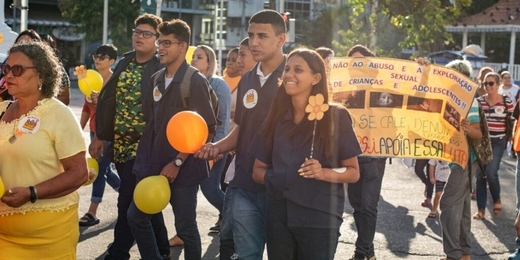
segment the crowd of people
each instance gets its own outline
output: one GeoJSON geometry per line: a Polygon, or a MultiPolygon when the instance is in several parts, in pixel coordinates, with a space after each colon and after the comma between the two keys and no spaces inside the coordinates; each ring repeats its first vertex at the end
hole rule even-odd
{"type": "MultiPolygon", "coordinates": [[[[327,78],[330,71],[328,60],[336,54],[329,48],[298,48],[285,55],[282,50],[287,36],[284,18],[274,10],[263,10],[250,17],[247,37],[227,54],[226,68],[220,77],[214,49],[205,45],[197,45],[189,65],[186,58],[192,34],[187,22],[177,19],[166,21],[155,15],[142,14],[134,22],[131,52],[125,53],[112,72],[118,54],[116,46],[109,44],[99,46],[92,58],[104,82],[101,92],[86,96],[79,123],[67,106],[70,100],[70,82],[58,57],[52,37],[29,30],[20,33],[1,69],[4,92],[0,106],[0,176],[6,188],[0,203],[0,259],[38,259],[43,254],[50,259],[75,259],[80,227],[100,224],[97,213],[107,183],[118,192],[117,215],[113,242],[109,245],[105,259],[130,259],[130,247],[137,243],[141,259],[171,259],[170,247],[183,246],[186,259],[201,259],[202,249],[196,209],[198,188],[220,215],[209,231],[219,233],[221,259],[262,259],[266,248],[269,259],[333,259],[336,252],[347,197],[352,207],[357,234],[352,260],[375,260],[374,240],[382,183],[388,158],[374,157],[363,154],[357,142],[348,108],[357,108],[365,99],[365,92],[352,94],[342,99],[332,95],[327,78]],[[185,110],[195,111],[205,119],[209,134],[206,144],[193,154],[181,153],[168,143],[165,131],[171,117],[185,110]],[[141,180],[153,175],[164,175],[169,182],[176,235],[169,237],[162,212],[151,214],[142,211],[133,200],[134,189],[141,180]],[[89,209],[80,219],[78,211],[78,188],[87,181],[86,153],[98,160],[99,174],[93,183],[89,209]],[[91,139],[88,150],[81,133],[88,123],[91,139]],[[307,110],[309,100],[315,100],[323,111],[307,110]],[[210,96],[214,93],[218,98],[218,114],[214,110],[210,96]],[[182,87],[183,82],[189,82],[189,94],[184,98],[182,87]],[[39,153],[31,152],[37,144],[39,153]]],[[[435,159],[416,159],[414,171],[425,185],[423,207],[432,207],[428,217],[440,219],[445,259],[470,259],[471,219],[484,220],[488,187],[493,199],[493,215],[502,214],[498,172],[504,151],[520,151],[513,141],[515,131],[507,124],[520,116],[517,104],[519,88],[513,84],[509,71],[495,72],[485,67],[479,77],[480,88],[466,117],[456,122],[468,139],[470,159],[465,167],[435,159]],[[471,194],[475,189],[478,211],[471,217],[471,194]],[[474,147],[485,137],[490,138],[490,147],[474,147]],[[493,160],[484,160],[482,149],[491,149],[493,160]],[[481,131],[482,122],[486,122],[488,137],[481,131]]],[[[402,106],[402,97],[381,91],[374,99],[373,108],[402,106]]],[[[351,58],[375,57],[375,53],[363,45],[355,45],[346,54],[351,58]]],[[[457,60],[445,65],[469,77],[472,69],[470,62],[457,60]]],[[[424,111],[429,111],[430,101],[425,99],[419,104],[424,111]]],[[[520,177],[517,176],[517,201],[520,206],[520,177]]],[[[520,214],[515,224],[520,246],[520,214]]],[[[428,67],[429,61],[421,58],[417,62],[428,67]]],[[[517,162],[517,175],[520,171],[520,157],[517,162]]],[[[520,259],[520,250],[511,257],[520,259]]]]}

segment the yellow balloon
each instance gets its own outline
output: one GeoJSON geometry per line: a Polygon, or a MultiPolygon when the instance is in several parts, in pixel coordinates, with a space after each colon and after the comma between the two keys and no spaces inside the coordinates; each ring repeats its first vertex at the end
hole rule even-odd
{"type": "Polygon", "coordinates": [[[133,198],[136,205],[138,209],[145,213],[150,214],[155,214],[161,212],[168,204],[170,200],[171,194],[169,183],[166,177],[162,175],[158,175],[154,176],[150,176],[140,181],[136,186],[134,190],[133,198]]]}
{"type": "Polygon", "coordinates": [[[193,54],[196,48],[195,46],[189,46],[189,47],[186,53],[186,60],[188,64],[190,64],[192,59],[193,54]]]}
{"type": "Polygon", "coordinates": [[[99,172],[99,168],[98,163],[95,159],[91,158],[87,158],[88,177],[88,180],[82,185],[85,186],[86,186],[94,182],[97,177],[99,172]]]}
{"type": "Polygon", "coordinates": [[[78,78],[78,84],[79,88],[83,94],[90,98],[90,96],[93,91],[98,92],[100,92],[102,88],[103,84],[103,79],[101,75],[96,71],[89,68],[86,72],[86,76],[83,78],[78,78]]]}
{"type": "Polygon", "coordinates": [[[0,198],[3,197],[3,196],[5,192],[5,187],[2,179],[0,176],[0,198]]]}

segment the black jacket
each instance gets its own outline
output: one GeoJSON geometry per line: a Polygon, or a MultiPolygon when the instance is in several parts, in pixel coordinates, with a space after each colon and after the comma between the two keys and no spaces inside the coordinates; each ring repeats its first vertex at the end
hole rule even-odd
{"type": "MultiPolygon", "coordinates": [[[[116,66],[113,74],[101,91],[98,100],[96,111],[96,135],[99,139],[107,141],[114,141],[114,125],[116,105],[116,88],[121,73],[126,69],[129,64],[135,57],[135,51],[130,51],[132,52],[125,53],[123,57],[116,66]]],[[[144,70],[141,83],[141,92],[142,94],[141,101],[146,100],[143,96],[151,94],[153,86],[150,86],[151,81],[149,80],[155,72],[165,67],[159,63],[159,58],[155,55],[147,64],[144,70]]],[[[143,105],[143,113],[145,116],[145,121],[148,121],[147,115],[151,114],[149,110],[150,106],[143,105]]]]}

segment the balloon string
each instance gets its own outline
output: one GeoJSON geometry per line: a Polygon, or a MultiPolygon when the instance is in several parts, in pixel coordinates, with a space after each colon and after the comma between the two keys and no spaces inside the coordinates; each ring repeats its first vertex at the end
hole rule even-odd
{"type": "Polygon", "coordinates": [[[93,92],[92,88],[90,87],[88,81],[87,82],[85,77],[84,79],[83,79],[86,85],[91,92],[93,92]]]}

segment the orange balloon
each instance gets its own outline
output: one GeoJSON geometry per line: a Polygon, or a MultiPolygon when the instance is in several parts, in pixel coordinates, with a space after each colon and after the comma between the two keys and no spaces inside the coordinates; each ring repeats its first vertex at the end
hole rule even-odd
{"type": "Polygon", "coordinates": [[[167,139],[174,149],[183,153],[193,154],[198,150],[206,143],[208,136],[208,129],[205,121],[198,113],[191,111],[181,111],[173,116],[168,123],[166,130],[167,139]]]}

